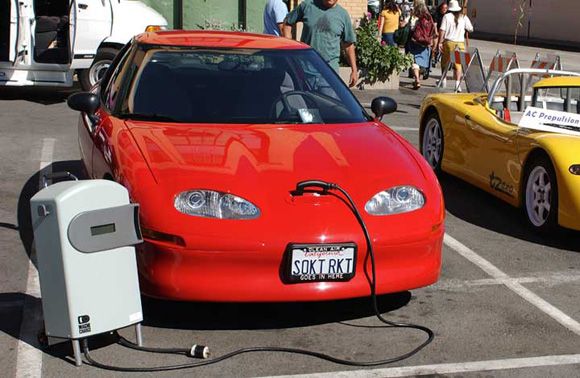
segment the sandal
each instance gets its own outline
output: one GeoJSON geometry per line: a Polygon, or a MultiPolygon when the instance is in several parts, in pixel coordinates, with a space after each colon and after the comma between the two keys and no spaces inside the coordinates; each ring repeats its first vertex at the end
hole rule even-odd
{"type": "Polygon", "coordinates": [[[417,90],[417,89],[421,88],[421,84],[418,82],[414,82],[413,87],[413,89],[417,90]]]}

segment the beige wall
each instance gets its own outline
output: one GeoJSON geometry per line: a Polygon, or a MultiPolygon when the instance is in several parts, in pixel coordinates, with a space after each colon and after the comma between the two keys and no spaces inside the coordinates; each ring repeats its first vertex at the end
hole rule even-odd
{"type": "Polygon", "coordinates": [[[339,4],[348,11],[350,15],[353,22],[359,19],[365,15],[367,11],[367,0],[339,0],[339,4]]]}
{"type": "MultiPolygon", "coordinates": [[[[530,1],[525,2],[525,14],[522,20],[522,26],[518,33],[518,38],[527,38],[529,33],[529,37],[534,39],[551,40],[561,42],[572,42],[580,45],[580,0],[533,0],[530,7],[530,1]]],[[[519,11],[515,9],[516,0],[470,0],[468,14],[473,22],[476,31],[514,37],[516,22],[519,11]]]]}
{"type": "MultiPolygon", "coordinates": [[[[347,10],[353,21],[353,23],[358,20],[366,14],[367,10],[367,0],[339,0],[338,4],[347,10]]],[[[291,3],[291,7],[296,6],[294,5],[302,1],[300,0],[293,0],[293,3],[291,3]]]]}

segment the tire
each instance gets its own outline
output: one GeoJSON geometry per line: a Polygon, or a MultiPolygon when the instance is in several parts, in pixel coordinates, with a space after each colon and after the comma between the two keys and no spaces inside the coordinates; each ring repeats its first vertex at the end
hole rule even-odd
{"type": "Polygon", "coordinates": [[[119,51],[118,49],[109,47],[103,47],[98,50],[95,58],[90,68],[88,69],[80,70],[78,76],[81,86],[84,91],[89,91],[102,77],[119,51]]]}
{"type": "Polygon", "coordinates": [[[557,226],[558,202],[558,192],[556,175],[552,164],[549,158],[545,156],[540,156],[535,158],[527,165],[525,173],[523,206],[524,214],[530,226],[537,231],[545,232],[554,230],[557,226]]]}
{"type": "Polygon", "coordinates": [[[421,136],[421,153],[426,160],[436,173],[440,173],[444,150],[444,136],[441,122],[436,112],[432,112],[427,117],[421,136]]]}

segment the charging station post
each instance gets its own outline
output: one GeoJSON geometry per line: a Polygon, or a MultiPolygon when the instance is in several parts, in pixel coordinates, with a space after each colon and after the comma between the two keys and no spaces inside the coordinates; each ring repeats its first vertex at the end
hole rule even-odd
{"type": "Polygon", "coordinates": [[[138,346],[142,344],[140,324],[143,320],[134,245],[142,242],[138,217],[138,205],[130,203],[128,192],[123,186],[108,180],[63,181],[46,187],[33,196],[30,202],[35,245],[37,256],[46,336],[51,344],[66,340],[71,340],[76,366],[82,365],[80,340],[87,337],[135,325],[138,346]]]}

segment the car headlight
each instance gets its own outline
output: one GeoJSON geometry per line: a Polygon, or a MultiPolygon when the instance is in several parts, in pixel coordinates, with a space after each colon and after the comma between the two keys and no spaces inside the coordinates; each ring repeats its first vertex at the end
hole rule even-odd
{"type": "Polygon", "coordinates": [[[365,209],[368,214],[375,215],[389,215],[403,213],[413,211],[422,208],[425,203],[425,197],[417,188],[410,186],[398,186],[380,192],[373,196],[365,205],[365,209]]]}
{"type": "Polygon", "coordinates": [[[253,219],[260,216],[260,209],[250,202],[240,197],[230,194],[216,191],[206,190],[191,190],[179,194],[175,197],[174,204],[175,208],[182,213],[194,216],[222,219],[253,219]]]}

